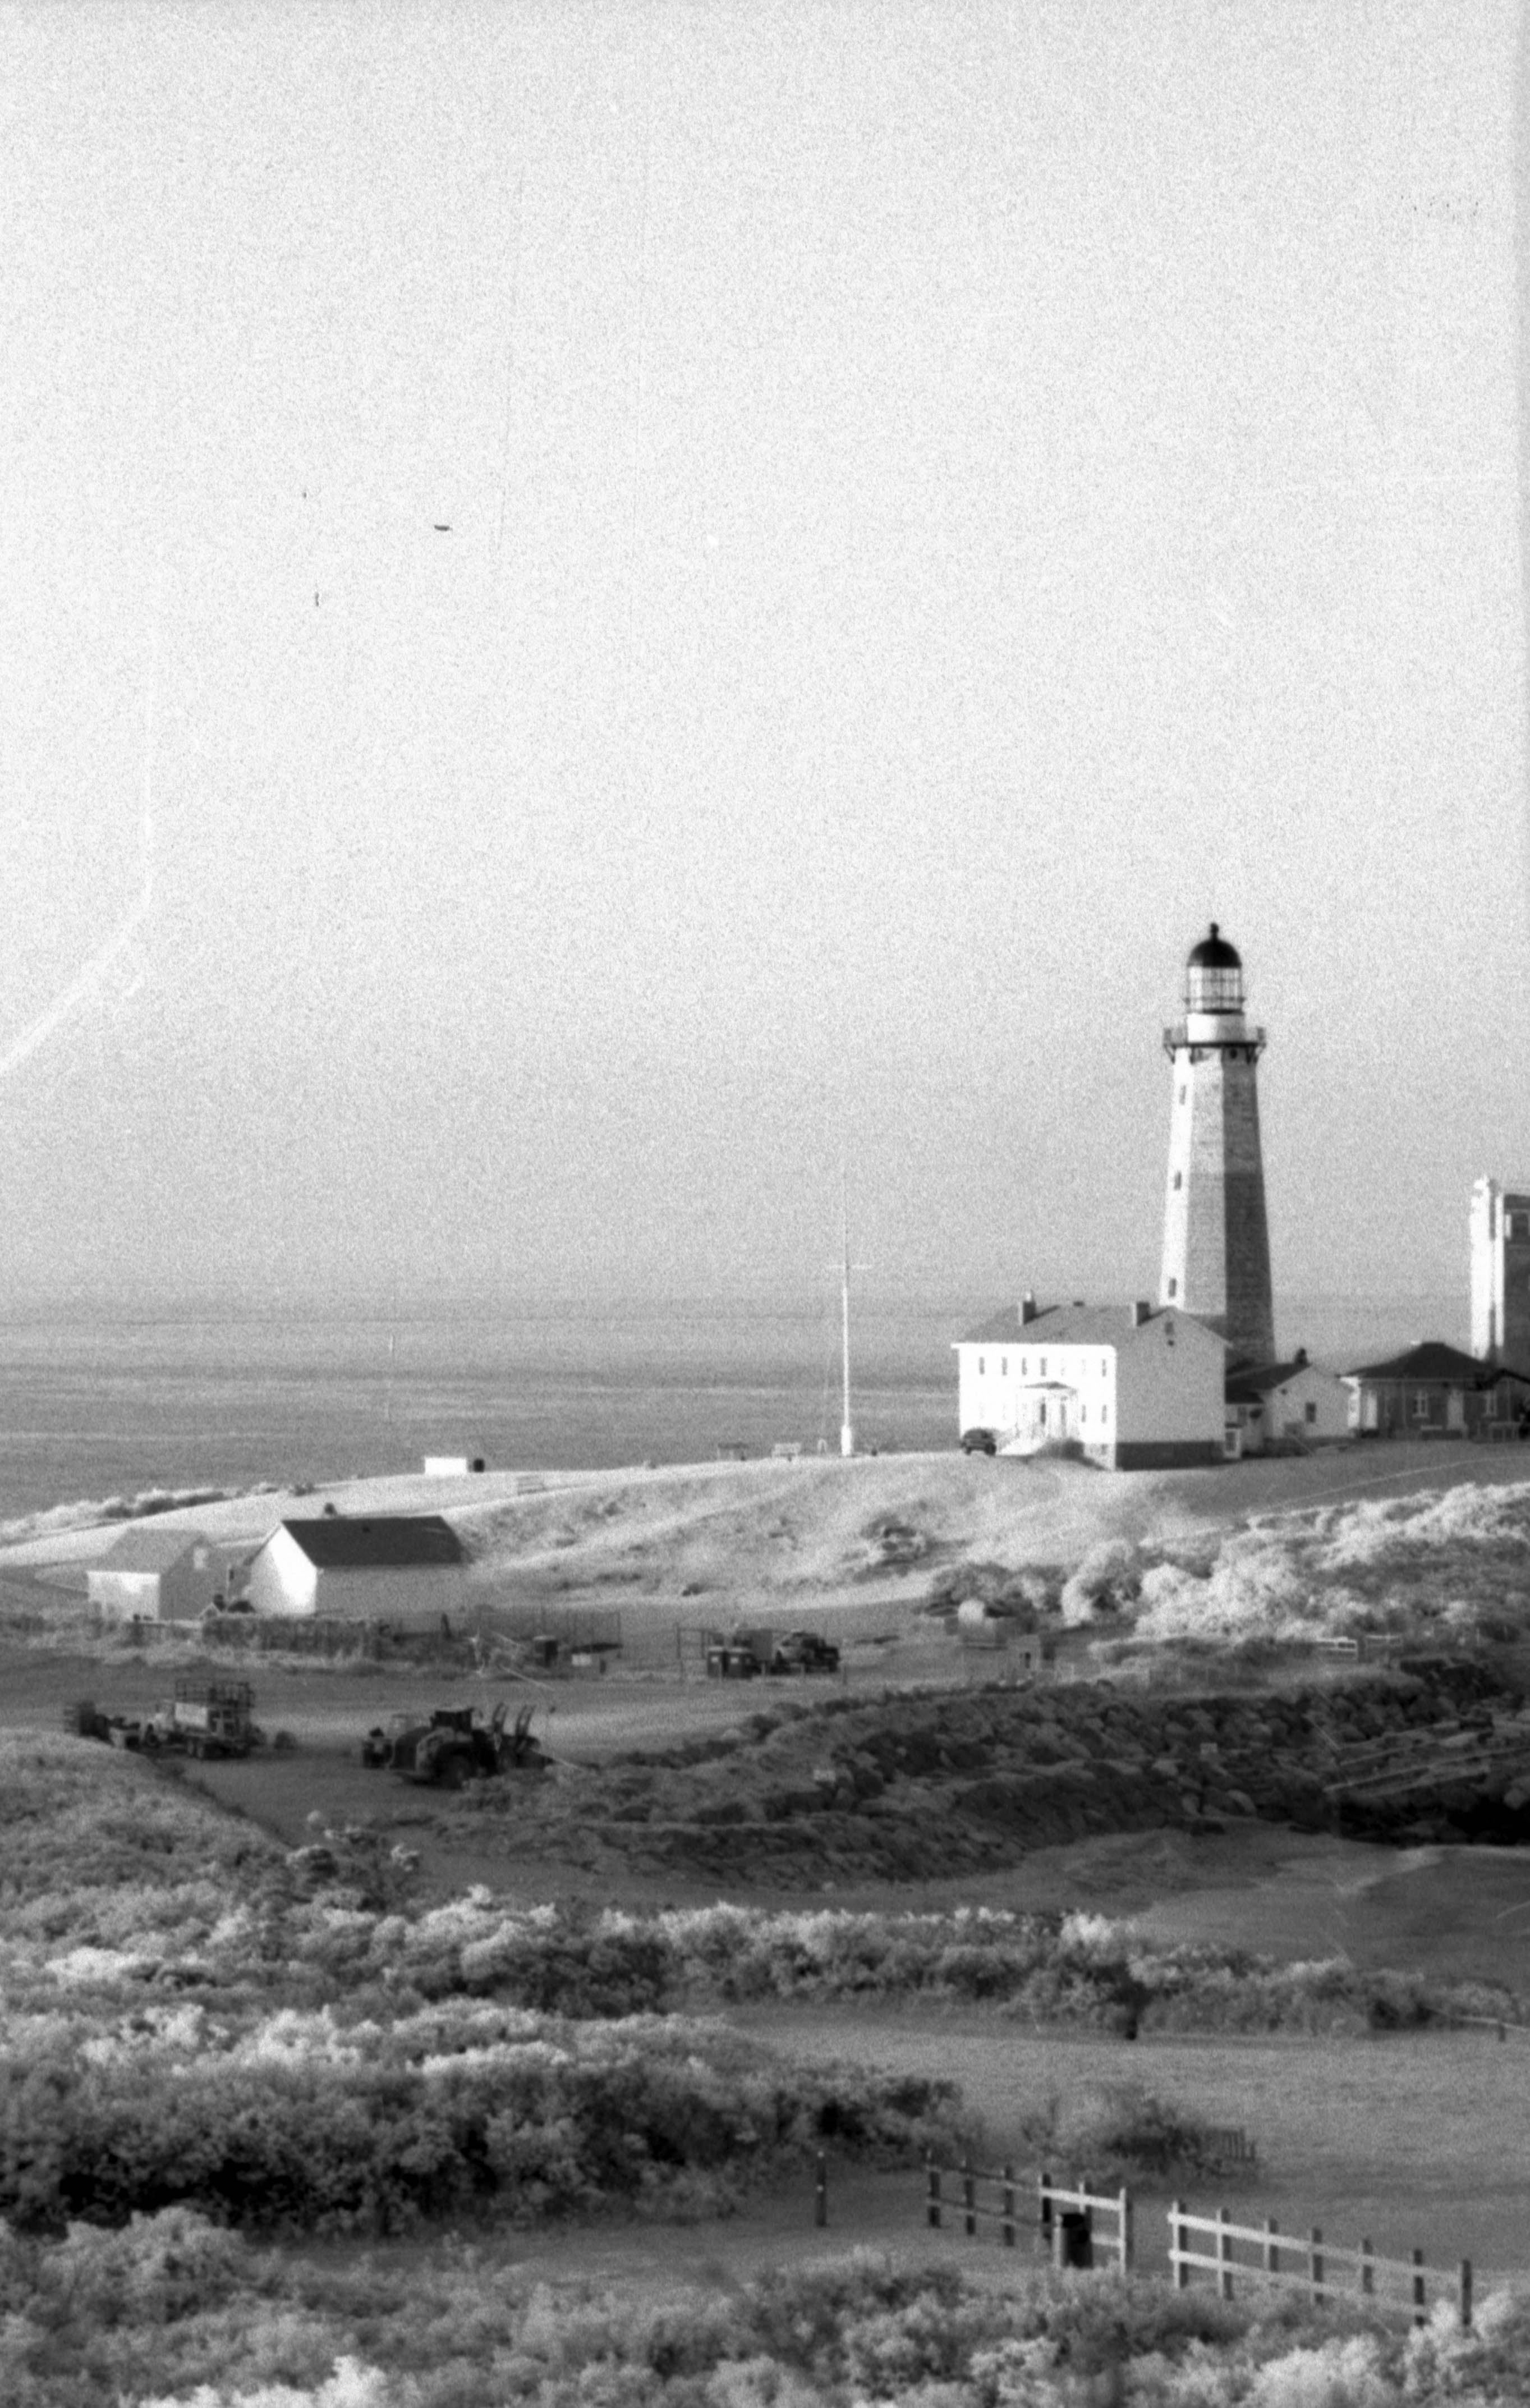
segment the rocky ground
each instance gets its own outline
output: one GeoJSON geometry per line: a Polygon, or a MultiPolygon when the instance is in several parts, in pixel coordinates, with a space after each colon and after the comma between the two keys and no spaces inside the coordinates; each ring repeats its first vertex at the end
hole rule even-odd
{"type": "Polygon", "coordinates": [[[1399,1841],[1530,1838],[1530,1721],[1522,1721],[1519,1695],[1484,1665],[1439,1658],[1382,1673],[1274,1695],[1135,1696],[1105,1683],[782,1703],[679,1746],[634,1751],[597,1768],[561,1767],[541,1784],[490,1784],[440,1810],[436,1821],[486,1850],[498,1833],[513,1854],[584,1866],[713,1876],[729,1887],[816,1888],[992,1871],[1041,1848],[1159,1827],[1216,1830],[1241,1817],[1399,1841]],[[1376,1756],[1408,1759],[1412,1776],[1374,1799],[1364,1784],[1376,1756]]]}

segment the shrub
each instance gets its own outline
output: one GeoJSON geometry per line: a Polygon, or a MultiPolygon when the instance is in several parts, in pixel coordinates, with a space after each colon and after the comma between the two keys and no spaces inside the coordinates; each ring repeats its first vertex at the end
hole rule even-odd
{"type": "Polygon", "coordinates": [[[528,2282],[465,2243],[411,2254],[405,2284],[393,2255],[260,2255],[186,2218],[144,2219],[130,2236],[77,2231],[63,2243],[28,2244],[33,2289],[26,2314],[0,2315],[0,2386],[18,2408],[77,2408],[117,2401],[139,2408],[491,2408],[526,2399],[544,2408],[815,2408],[818,2401],[909,2401],[917,2408],[1047,2408],[1088,2395],[1100,2370],[1119,2369],[1131,2408],[1298,2408],[1507,2407],[1522,2399],[1527,2311],[1502,2295],[1480,2302],[1476,2330],[1463,2335],[1440,2320],[1408,2338],[1317,2321],[1299,2297],[1222,2302],[1209,2286],[1181,2295],[1160,2281],[1013,2269],[1001,2287],[961,2266],[897,2264],[868,2249],[721,2285],[706,2272],[654,2299],[641,2281],[600,2286],[584,2281],[528,2282]],[[93,2285],[130,2240],[150,2262],[162,2245],[156,2225],[215,2256],[205,2293],[179,2295],[169,2318],[93,2285]]]}
{"type": "Polygon", "coordinates": [[[62,2051],[44,2068],[0,2060],[10,2079],[0,2165],[0,2211],[29,2229],[60,2229],[68,2218],[125,2224],[135,2213],[182,2205],[241,2229],[396,2231],[435,2220],[489,2214],[523,2222],[609,2205],[726,2209],[739,2182],[804,2158],[824,2137],[871,2157],[910,2157],[954,2128],[953,2086],[896,2081],[848,2066],[786,2070],[768,2053],[715,2026],[646,2017],[597,2026],[481,2011],[345,2028],[327,2016],[278,2016],[239,2043],[84,2063],[62,2051]]]}
{"type": "Polygon", "coordinates": [[[1219,2161],[1208,2127],[1136,2082],[1088,2083],[1063,2108],[1054,2097],[1026,2128],[1026,2136],[1042,2159],[1118,2178],[1133,2175],[1157,2179],[1208,2170],[1219,2161]]]}
{"type": "Polygon", "coordinates": [[[1137,1550],[1123,1540],[1103,1541],[1091,1548],[1062,1589],[1060,1607],[1064,1625],[1076,1626],[1089,1622],[1099,1615],[1120,1611],[1136,1599],[1142,1576],[1137,1550]]]}

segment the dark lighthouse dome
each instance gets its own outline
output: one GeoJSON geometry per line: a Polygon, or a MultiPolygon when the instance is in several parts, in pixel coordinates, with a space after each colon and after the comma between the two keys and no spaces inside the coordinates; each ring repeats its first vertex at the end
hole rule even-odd
{"type": "Polygon", "coordinates": [[[1241,1012],[1244,1001],[1241,959],[1237,950],[1223,938],[1217,923],[1211,922],[1208,934],[1191,950],[1186,962],[1185,1004],[1191,1012],[1241,1012]]]}
{"type": "Polygon", "coordinates": [[[1209,924],[1208,935],[1193,948],[1187,958],[1187,968],[1197,968],[1241,970],[1241,958],[1237,950],[1221,936],[1219,924],[1214,921],[1209,924]]]}

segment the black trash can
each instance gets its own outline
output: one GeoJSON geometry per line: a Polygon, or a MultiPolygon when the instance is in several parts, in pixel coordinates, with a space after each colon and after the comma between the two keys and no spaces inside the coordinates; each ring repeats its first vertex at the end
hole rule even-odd
{"type": "Polygon", "coordinates": [[[1062,2268],[1089,2269],[1093,2268],[1092,2217],[1089,2210],[1074,2209],[1062,2211],[1057,2217],[1055,2228],[1056,2262],[1062,2268]]]}

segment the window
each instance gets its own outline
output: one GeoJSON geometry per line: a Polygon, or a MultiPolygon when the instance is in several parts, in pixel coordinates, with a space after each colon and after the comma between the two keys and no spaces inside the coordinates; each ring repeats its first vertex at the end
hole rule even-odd
{"type": "Polygon", "coordinates": [[[1000,1370],[1001,1376],[1008,1376],[1008,1357],[1001,1357],[1000,1370]]]}
{"type": "Polygon", "coordinates": [[[1102,1377],[1108,1377],[1108,1359],[1102,1356],[1100,1364],[1100,1372],[1102,1377]]]}
{"type": "Polygon", "coordinates": [[[1315,1425],[1318,1417],[1318,1409],[1315,1401],[1309,1400],[1304,1406],[1305,1422],[1308,1425],[1315,1425]]]}
{"type": "Polygon", "coordinates": [[[1426,1392],[1421,1390],[1413,1394],[1410,1402],[1411,1416],[1422,1421],[1429,1417],[1430,1400],[1426,1392]]]}
{"type": "Polygon", "coordinates": [[[1087,1403],[1080,1405],[1079,1416],[1080,1424],[1087,1423],[1088,1413],[1087,1403]]]}
{"type": "Polygon", "coordinates": [[[1177,1279],[1171,1278],[1168,1283],[1168,1295],[1170,1298],[1177,1297],[1178,1291],[1178,1283],[1177,1279]]]}
{"type": "Polygon", "coordinates": [[[1106,1403],[1101,1405],[1100,1412],[1100,1418],[1102,1426],[1108,1423],[1108,1407],[1106,1403]]]}
{"type": "Polygon", "coordinates": [[[978,1372],[979,1376],[984,1376],[986,1368],[985,1358],[980,1354],[978,1359],[978,1372]]]}
{"type": "Polygon", "coordinates": [[[1039,1376],[1044,1379],[1047,1374],[1047,1357],[1040,1357],[1038,1367],[1039,1376]]]}
{"type": "Polygon", "coordinates": [[[1172,1184],[1175,1191],[1182,1189],[1182,1174],[1177,1170],[1174,1175],[1172,1184]]]}

